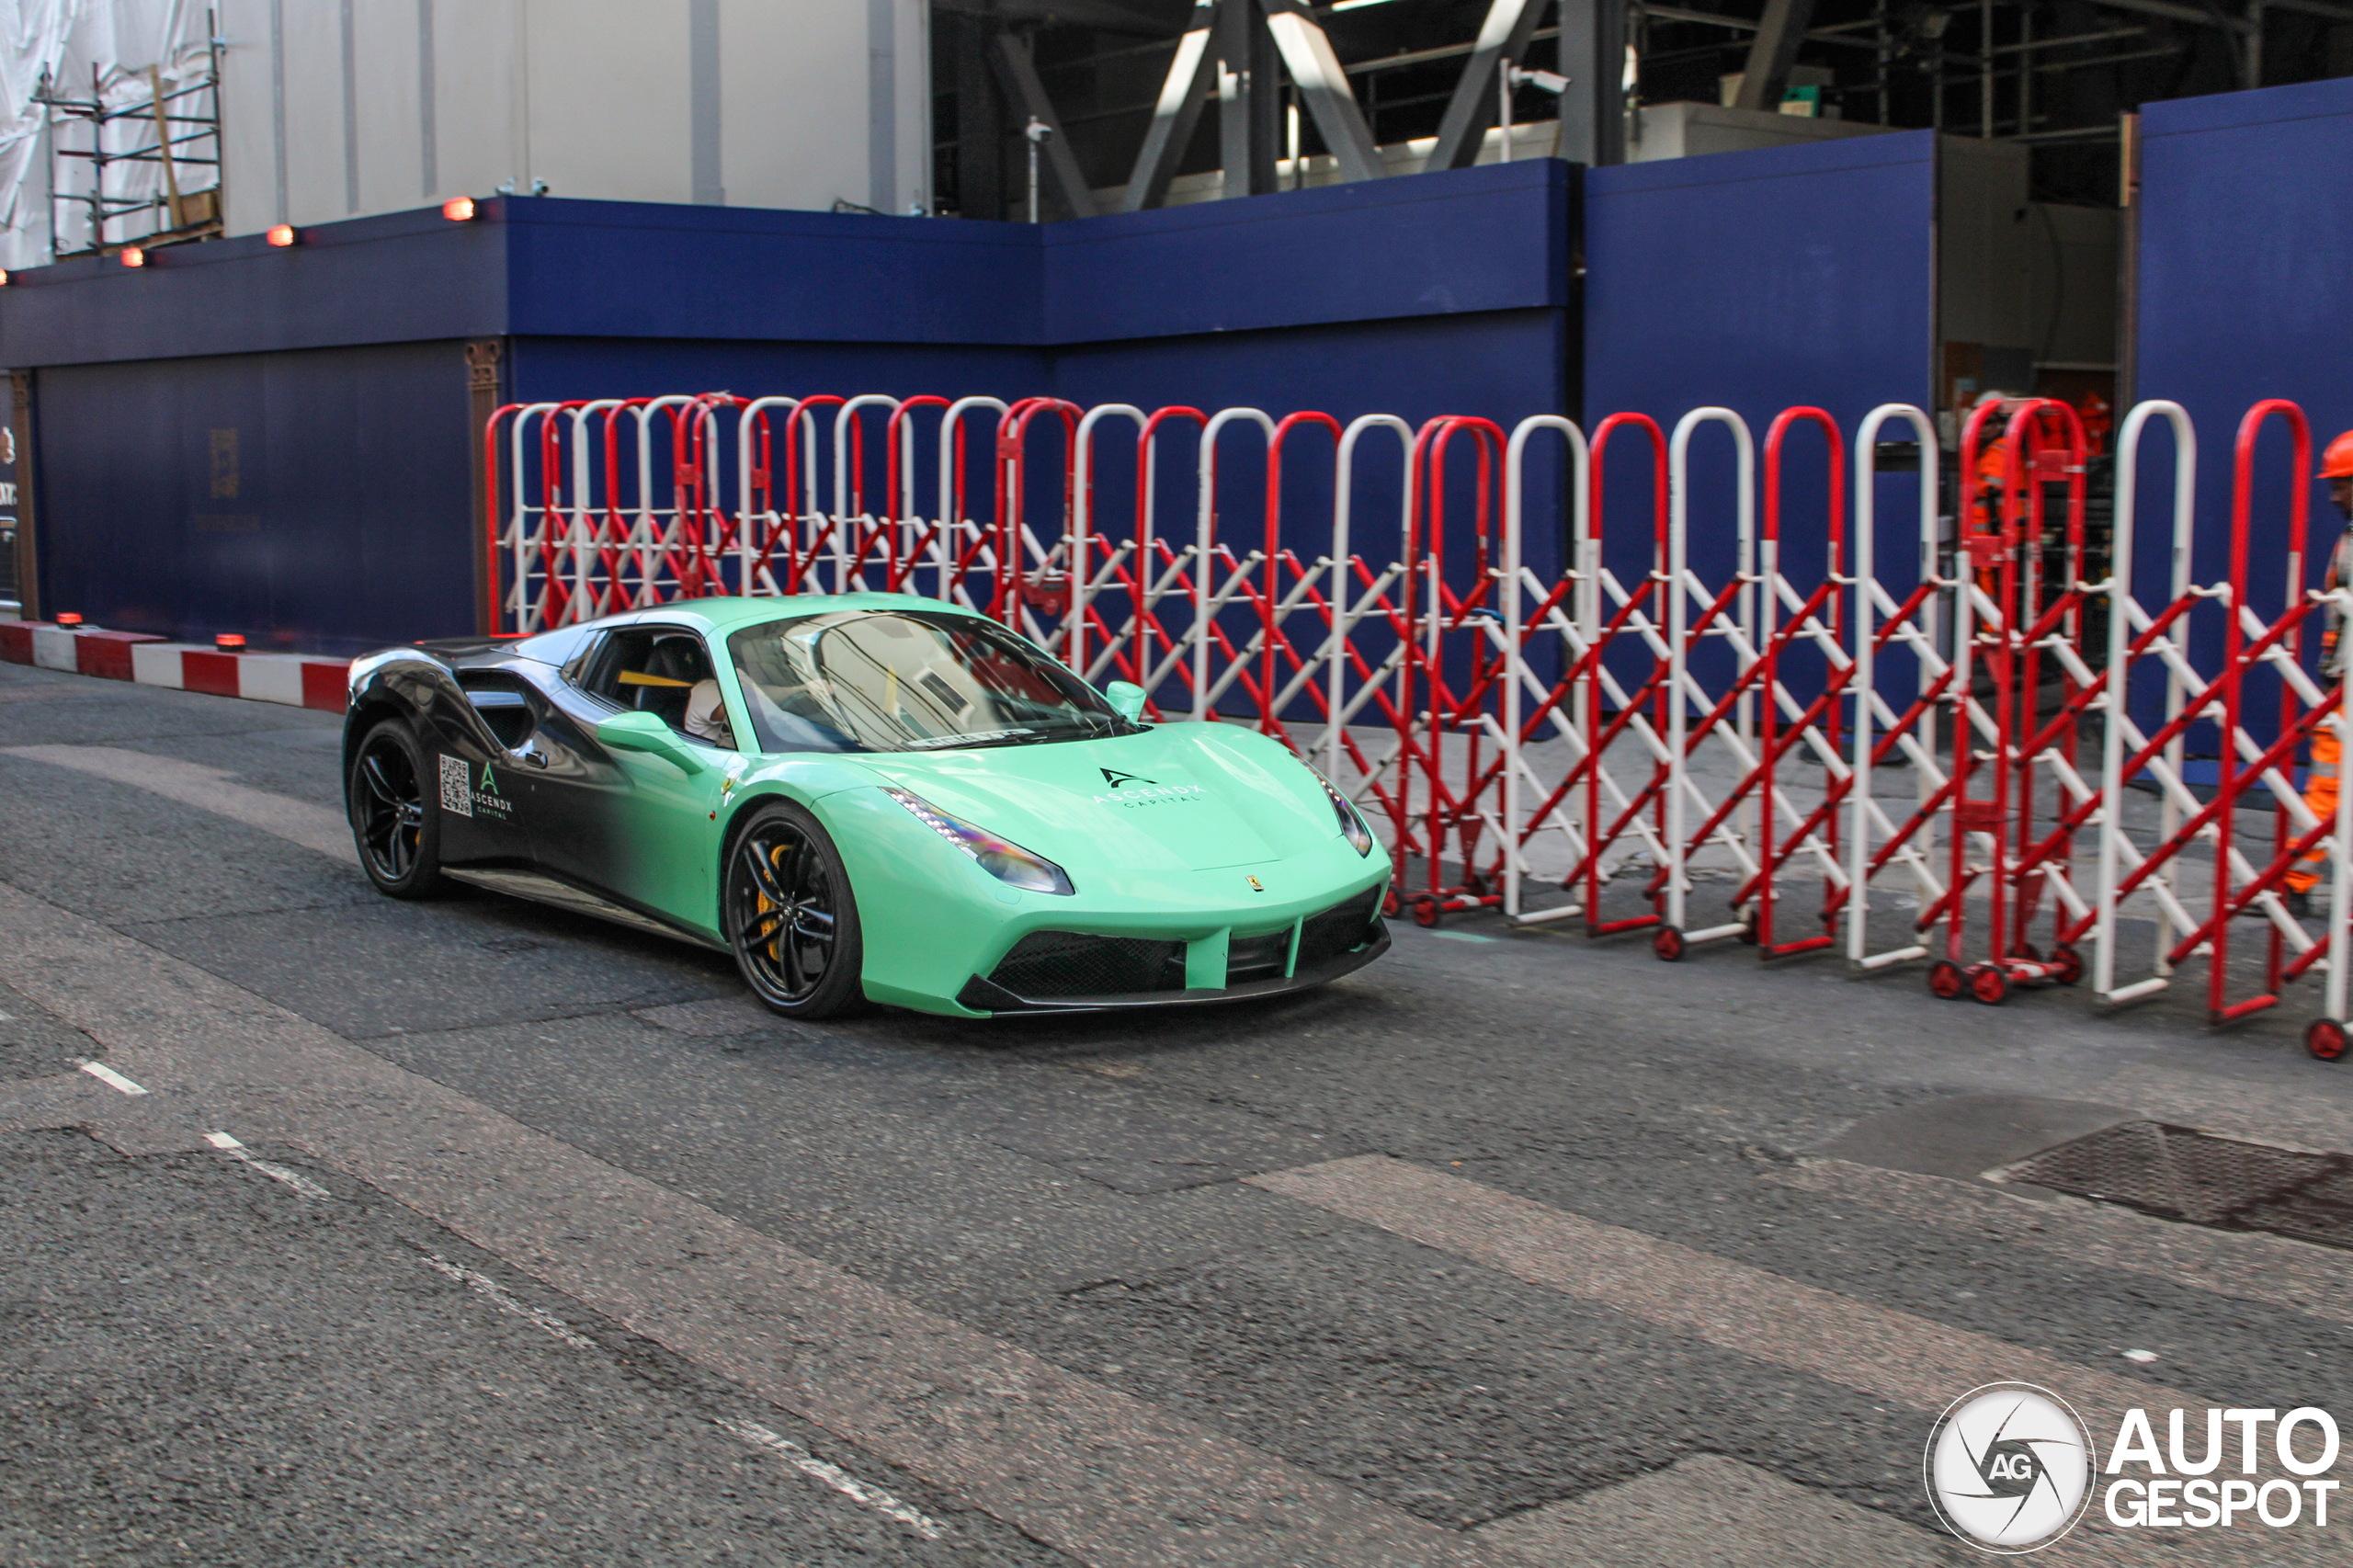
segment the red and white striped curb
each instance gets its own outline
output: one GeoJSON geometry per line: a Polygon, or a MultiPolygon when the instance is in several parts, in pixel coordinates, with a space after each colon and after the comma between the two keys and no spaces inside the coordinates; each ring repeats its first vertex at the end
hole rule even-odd
{"type": "Polygon", "coordinates": [[[185,690],[339,712],[345,710],[349,661],[309,655],[222,651],[203,645],[173,643],[150,635],[32,622],[0,622],[0,661],[185,690]]]}

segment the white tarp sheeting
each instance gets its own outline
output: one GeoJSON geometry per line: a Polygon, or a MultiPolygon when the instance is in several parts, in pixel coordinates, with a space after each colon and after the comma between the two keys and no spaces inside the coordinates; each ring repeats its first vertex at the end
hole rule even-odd
{"type": "MultiPolygon", "coordinates": [[[[51,110],[34,100],[45,73],[61,97],[87,101],[95,93],[111,109],[151,103],[150,68],[160,69],[165,88],[200,79],[210,68],[207,45],[208,8],[199,0],[0,0],[0,267],[15,268],[51,261],[52,212],[63,228],[56,249],[83,250],[93,243],[81,204],[51,201],[51,134],[65,148],[90,148],[93,128],[86,120],[66,120],[51,130],[51,110]]],[[[152,162],[110,168],[107,193],[111,197],[151,197],[161,186],[161,167],[152,162]]],[[[153,120],[137,119],[108,128],[109,151],[154,145],[153,120]]],[[[89,190],[90,164],[84,159],[62,158],[57,161],[57,188],[63,192],[89,190]]],[[[108,225],[106,240],[119,242],[168,225],[168,220],[138,214],[108,225]]],[[[215,185],[217,169],[197,165],[179,172],[182,194],[215,185]]],[[[210,109],[209,94],[179,101],[179,110],[210,109]]]]}

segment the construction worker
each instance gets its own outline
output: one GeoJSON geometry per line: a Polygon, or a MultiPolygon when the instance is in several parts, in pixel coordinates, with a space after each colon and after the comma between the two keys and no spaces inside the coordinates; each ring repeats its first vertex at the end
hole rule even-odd
{"type": "MultiPolygon", "coordinates": [[[[2320,477],[2329,487],[2330,498],[2347,524],[2331,549],[2324,588],[2330,593],[2353,584],[2353,429],[2337,436],[2325,450],[2320,477]]],[[[2322,823],[2333,823],[2337,810],[2341,743],[2334,726],[2325,723],[2313,731],[2304,801],[2322,823]]],[[[2345,677],[2344,619],[2333,599],[2325,607],[2320,674],[2332,686],[2345,677]]],[[[2290,912],[2301,917],[2312,914],[2310,896],[2327,858],[2325,845],[2307,854],[2286,876],[2290,912]]]]}
{"type": "MultiPolygon", "coordinates": [[[[1972,404],[1971,413],[1990,404],[2001,405],[1981,426],[1971,517],[1971,532],[1994,536],[2001,531],[2005,494],[2010,483],[2010,457],[2002,438],[2016,410],[2008,395],[1998,391],[1986,391],[1972,404]]],[[[1979,588],[1990,597],[1995,596],[1998,578],[1995,569],[1981,563],[1974,574],[1979,588]]]]}

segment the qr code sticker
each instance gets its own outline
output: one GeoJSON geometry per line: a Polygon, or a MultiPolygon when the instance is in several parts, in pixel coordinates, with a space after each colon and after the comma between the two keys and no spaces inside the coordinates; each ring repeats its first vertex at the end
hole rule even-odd
{"type": "Polygon", "coordinates": [[[471,766],[463,758],[444,755],[439,757],[441,806],[446,812],[463,816],[472,817],[471,766]]]}

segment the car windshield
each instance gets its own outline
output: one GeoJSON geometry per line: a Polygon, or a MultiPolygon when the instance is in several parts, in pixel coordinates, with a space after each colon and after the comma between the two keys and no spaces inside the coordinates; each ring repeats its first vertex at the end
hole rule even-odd
{"type": "Polygon", "coordinates": [[[1029,642],[994,621],[947,612],[856,609],[779,619],[736,631],[727,642],[753,725],[765,752],[912,752],[1067,741],[1133,733],[1097,692],[1029,642]]]}

